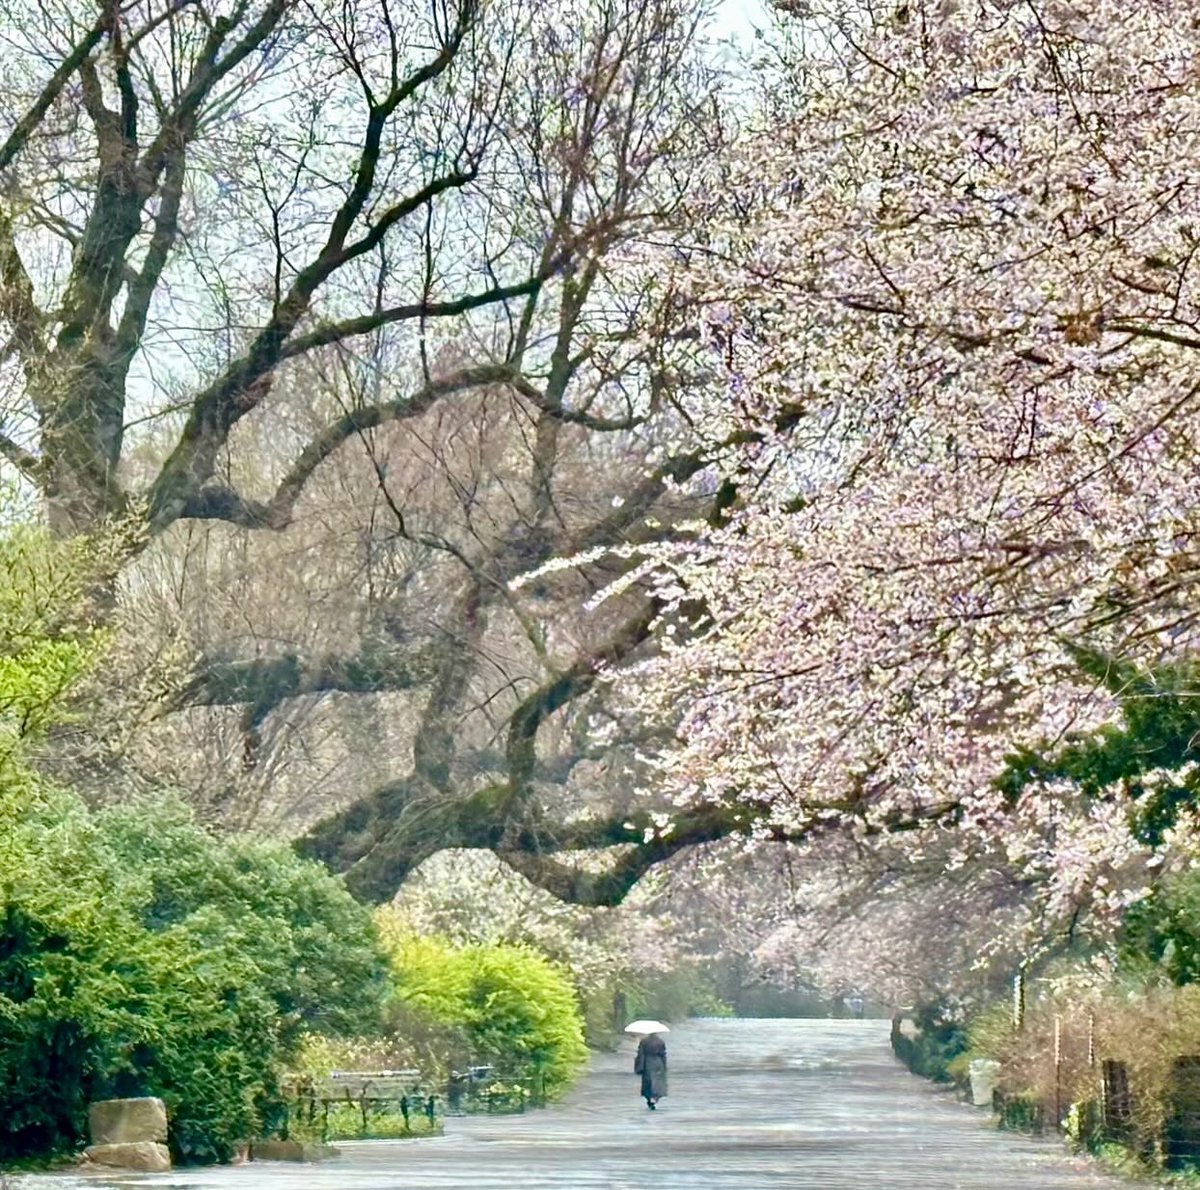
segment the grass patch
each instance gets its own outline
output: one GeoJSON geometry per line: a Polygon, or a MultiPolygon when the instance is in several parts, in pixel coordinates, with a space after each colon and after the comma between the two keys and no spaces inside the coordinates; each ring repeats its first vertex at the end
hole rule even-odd
{"type": "Polygon", "coordinates": [[[292,1121],[287,1130],[291,1139],[331,1142],[371,1139],[414,1139],[442,1135],[442,1120],[436,1117],[431,1121],[423,1110],[423,1101],[415,1098],[407,1119],[397,1106],[388,1105],[384,1108],[368,1109],[365,1123],[358,1103],[330,1104],[327,1119],[319,1111],[312,1121],[292,1121]]]}

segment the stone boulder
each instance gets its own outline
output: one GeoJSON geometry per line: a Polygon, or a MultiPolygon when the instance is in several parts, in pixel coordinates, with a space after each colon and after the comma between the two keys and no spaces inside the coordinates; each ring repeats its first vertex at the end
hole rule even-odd
{"type": "Polygon", "coordinates": [[[145,1172],[164,1172],[172,1169],[169,1152],[165,1145],[151,1141],[94,1144],[85,1149],[84,1156],[86,1160],[99,1165],[129,1169],[145,1172]]]}
{"type": "Polygon", "coordinates": [[[167,1140],[167,1117],[164,1102],[155,1096],[101,1101],[91,1104],[88,1113],[89,1134],[94,1145],[115,1145],[145,1142],[164,1144],[167,1140]]]}

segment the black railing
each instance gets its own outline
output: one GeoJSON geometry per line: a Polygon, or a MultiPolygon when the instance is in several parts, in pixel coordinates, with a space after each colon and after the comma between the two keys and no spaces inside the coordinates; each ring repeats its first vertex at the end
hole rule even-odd
{"type": "Polygon", "coordinates": [[[333,1131],[344,1138],[346,1127],[336,1127],[339,1116],[351,1115],[358,1136],[411,1134],[418,1119],[426,1121],[423,1131],[434,1131],[439,1113],[439,1097],[421,1082],[418,1071],[384,1072],[337,1072],[328,1078],[298,1077],[288,1084],[277,1116],[282,1116],[270,1131],[286,1138],[294,1131],[303,1131],[327,1141],[333,1131]]]}
{"type": "Polygon", "coordinates": [[[295,1076],[285,1081],[282,1097],[267,1110],[265,1135],[288,1139],[299,1133],[322,1140],[395,1136],[435,1131],[439,1116],[481,1113],[517,1113],[546,1104],[545,1076],[540,1072],[511,1073],[489,1065],[473,1065],[451,1073],[443,1093],[432,1090],[419,1071],[337,1072],[327,1077],[295,1076]]]}

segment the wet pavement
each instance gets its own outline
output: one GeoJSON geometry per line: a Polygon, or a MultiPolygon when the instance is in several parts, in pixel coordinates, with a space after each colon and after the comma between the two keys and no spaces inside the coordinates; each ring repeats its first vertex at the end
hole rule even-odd
{"type": "Polygon", "coordinates": [[[260,1163],[152,1175],[72,1174],[30,1176],[15,1182],[23,1190],[499,1190],[833,1190],[875,1187],[938,1190],[1116,1190],[1130,1183],[1099,1174],[1087,1160],[1068,1155],[1056,1141],[1040,1142],[994,1130],[986,1113],[961,1105],[950,1094],[908,1074],[890,1055],[887,1021],[738,1021],[692,1021],[669,1034],[670,1096],[652,1113],[638,1097],[630,1042],[619,1054],[599,1056],[568,1099],[553,1108],[517,1116],[450,1118],[443,1137],[421,1141],[342,1144],[339,1158],[319,1165],[260,1163]]]}

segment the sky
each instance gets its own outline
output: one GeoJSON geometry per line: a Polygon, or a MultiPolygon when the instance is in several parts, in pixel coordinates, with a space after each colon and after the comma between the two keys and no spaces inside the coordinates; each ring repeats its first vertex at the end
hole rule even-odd
{"type": "Polygon", "coordinates": [[[755,26],[762,26],[767,20],[763,0],[720,0],[715,11],[715,29],[719,36],[728,36],[744,41],[752,40],[755,26]]]}
{"type": "Polygon", "coordinates": [[[773,18],[768,14],[769,0],[716,0],[708,36],[721,47],[716,54],[716,63],[739,73],[755,53],[755,33],[757,29],[769,28],[773,18]]]}

